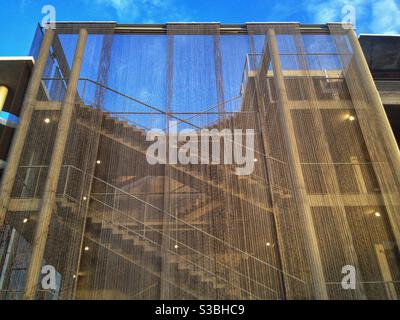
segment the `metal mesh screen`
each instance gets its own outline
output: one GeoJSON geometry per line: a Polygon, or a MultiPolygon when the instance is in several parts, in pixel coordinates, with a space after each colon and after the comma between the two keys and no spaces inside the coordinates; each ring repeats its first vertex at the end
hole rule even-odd
{"type": "MultiPolygon", "coordinates": [[[[299,24],[247,24],[247,34],[221,34],[219,24],[167,24],[166,34],[115,34],[99,27],[89,31],[73,107],[43,260],[57,269],[57,290],[43,292],[38,282],[37,298],[119,299],[397,299],[399,292],[399,216],[399,169],[396,165],[398,151],[388,141],[388,124],[365,76],[362,60],[343,25],[329,24],[329,32],[303,33],[299,24]],[[187,141],[173,141],[184,130],[196,135],[205,129],[221,132],[251,132],[251,172],[239,176],[237,163],[219,163],[233,138],[220,139],[220,150],[214,153],[209,140],[202,145],[210,151],[205,162],[150,164],[146,154],[152,142],[145,139],[152,129],[165,131],[168,160],[172,153],[170,146],[183,147],[187,141]],[[342,268],[348,264],[356,268],[356,290],[344,290],[342,268]]],[[[39,90],[8,208],[3,236],[2,298],[22,298],[25,271],[15,272],[14,264],[29,264],[30,248],[42,202],[61,112],[79,36],[61,31],[55,37],[39,90]]],[[[232,142],[247,153],[245,136],[232,142]]],[[[203,150],[199,145],[196,156],[203,150]]]]}

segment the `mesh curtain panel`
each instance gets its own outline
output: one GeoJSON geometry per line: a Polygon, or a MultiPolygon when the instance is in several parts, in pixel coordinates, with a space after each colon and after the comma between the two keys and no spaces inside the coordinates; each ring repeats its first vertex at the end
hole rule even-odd
{"type": "MultiPolygon", "coordinates": [[[[387,125],[364,77],[365,73],[350,38],[341,25],[329,25],[330,33],[302,33],[299,24],[247,24],[247,34],[223,34],[219,24],[168,23],[166,34],[114,33],[114,26],[86,25],[88,35],[58,184],[56,202],[52,215],[43,263],[53,265],[57,271],[57,290],[43,292],[38,285],[38,298],[117,299],[386,299],[399,298],[398,222],[399,178],[394,149],[387,141],[387,125]],[[224,149],[239,144],[243,155],[247,152],[245,136],[239,142],[228,136],[222,139],[219,152],[213,152],[211,139],[204,143],[210,153],[203,155],[200,145],[195,153],[200,163],[149,164],[145,153],[153,142],[145,139],[151,128],[165,132],[167,160],[173,155],[170,147],[185,148],[187,141],[174,141],[183,129],[198,137],[204,129],[230,132],[251,130],[254,143],[252,164],[254,168],[249,175],[237,175],[238,164],[224,164],[224,149]],[[342,290],[342,268],[348,264],[357,269],[356,290],[342,290]]],[[[42,198],[61,112],[81,25],[75,23],[74,30],[60,29],[55,36],[38,95],[13,190],[0,250],[6,271],[0,280],[3,298],[21,298],[40,202],[42,198]]]]}
{"type": "MultiPolygon", "coordinates": [[[[257,113],[251,111],[241,112],[240,108],[244,106],[239,99],[231,98],[225,100],[222,64],[229,69],[228,65],[223,63],[224,58],[221,53],[221,38],[218,24],[180,24],[168,26],[170,63],[169,82],[173,84],[168,94],[168,115],[178,116],[181,108],[187,112],[189,116],[185,122],[178,121],[178,131],[187,128],[197,130],[204,128],[221,130],[254,129],[256,162],[254,172],[249,176],[240,178],[235,173],[235,165],[188,165],[167,166],[167,188],[171,188],[171,183],[180,182],[176,186],[190,192],[189,203],[195,203],[194,207],[182,210],[182,204],[169,202],[170,212],[179,219],[178,225],[184,222],[189,229],[185,232],[170,232],[178,242],[178,254],[188,258],[194,269],[211,280],[209,286],[203,289],[200,296],[208,298],[263,298],[276,299],[282,295],[274,250],[267,247],[267,243],[273,243],[269,197],[266,191],[266,178],[263,163],[263,152],[260,145],[257,113]],[[190,90],[182,90],[186,84],[190,90]],[[185,247],[180,248],[180,243],[185,247]]],[[[179,295],[166,295],[177,299],[179,295]]]]}
{"type": "Polygon", "coordinates": [[[359,140],[364,144],[363,156],[359,156],[365,164],[360,166],[361,172],[364,182],[358,187],[362,194],[373,194],[379,199],[378,204],[368,205],[357,200],[357,206],[348,208],[348,219],[354,231],[354,244],[360,255],[359,261],[361,270],[364,276],[366,294],[376,298],[381,297],[398,299],[399,279],[398,253],[399,235],[398,199],[399,191],[398,158],[398,148],[390,143],[392,134],[388,127],[387,119],[383,111],[382,103],[376,99],[377,90],[367,84],[367,76],[369,72],[362,63],[363,58],[357,53],[357,44],[353,37],[347,36],[343,26],[330,23],[329,27],[335,47],[340,56],[341,69],[352,100],[352,110],[358,121],[357,128],[359,140]],[[373,223],[368,219],[373,211],[382,213],[382,221],[373,223]],[[365,237],[366,232],[370,237],[365,237]]]}
{"type": "MultiPolygon", "coordinates": [[[[261,96],[258,101],[261,112],[265,112],[264,117],[269,157],[269,173],[272,186],[282,186],[291,194],[285,200],[282,194],[272,190],[273,203],[281,245],[281,253],[284,270],[301,278],[311,285],[317,279],[310,277],[313,266],[320,265],[328,297],[337,299],[364,298],[396,298],[395,288],[399,270],[395,262],[397,254],[394,235],[397,229],[395,214],[387,215],[386,210],[395,207],[395,201],[390,195],[397,197],[396,167],[388,167],[389,160],[371,158],[395,154],[396,150],[384,149],[377,150],[378,136],[370,139],[372,132],[362,128],[363,122],[369,128],[376,118],[366,114],[378,106],[373,106],[363,85],[360,80],[360,70],[354,69],[355,57],[341,25],[330,35],[300,34],[298,26],[281,24],[277,26],[249,26],[249,34],[254,33],[253,48],[260,47],[259,40],[266,36],[268,28],[274,28],[277,40],[283,84],[277,91],[277,76],[272,66],[273,60],[268,42],[261,57],[254,56],[253,62],[258,68],[255,84],[261,96]],[[343,291],[341,285],[341,268],[345,265],[354,265],[358,271],[356,291],[343,291]],[[300,181],[306,189],[306,197],[295,196],[297,185],[296,179],[300,181]],[[301,170],[295,171],[288,155],[290,149],[295,150],[295,164],[300,164],[301,170]],[[389,183],[384,196],[380,197],[382,187],[377,184],[380,179],[383,184],[389,183]],[[289,115],[283,117],[279,108],[287,108],[289,115]],[[378,164],[383,162],[387,171],[384,175],[378,164]],[[305,210],[310,213],[307,223],[304,218],[305,210]],[[364,113],[357,112],[357,105],[362,109],[364,113]],[[288,128],[293,136],[286,137],[288,128]],[[314,255],[309,254],[314,249],[314,255]],[[318,243],[317,249],[314,240],[318,243]]],[[[287,294],[292,297],[309,295],[311,287],[301,287],[291,281],[287,281],[287,294]]]]}

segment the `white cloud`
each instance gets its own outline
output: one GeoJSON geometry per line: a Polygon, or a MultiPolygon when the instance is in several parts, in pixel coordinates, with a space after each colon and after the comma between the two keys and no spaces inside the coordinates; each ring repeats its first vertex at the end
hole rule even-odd
{"type": "Polygon", "coordinates": [[[371,23],[372,24],[371,28],[377,33],[400,33],[400,8],[398,4],[397,4],[395,0],[382,0],[374,2],[372,7],[373,11],[371,23]]]}
{"type": "Polygon", "coordinates": [[[118,16],[118,18],[121,18],[128,14],[132,16],[132,18],[136,18],[138,14],[137,3],[137,1],[133,0],[91,0],[93,1],[87,0],[88,3],[91,4],[95,6],[99,6],[110,7],[114,9],[118,16]]]}
{"type": "Polygon", "coordinates": [[[175,2],[175,0],[91,0],[86,0],[90,3],[97,6],[111,7],[116,11],[118,18],[131,22],[140,22],[145,23],[164,22],[174,20],[188,20],[189,16],[186,11],[182,6],[178,6],[175,2]]]}
{"type": "Polygon", "coordinates": [[[355,8],[356,20],[356,25],[357,29],[363,32],[378,33],[400,33],[400,10],[396,0],[330,0],[324,1],[314,0],[306,1],[305,10],[311,22],[319,23],[334,22],[334,21],[339,22],[343,20],[342,9],[345,5],[351,5],[355,8]]]}
{"type": "Polygon", "coordinates": [[[310,16],[314,21],[311,22],[320,23],[324,23],[337,21],[339,23],[342,19],[342,8],[346,5],[351,5],[355,7],[356,11],[356,16],[365,12],[365,6],[368,5],[369,0],[365,1],[366,0],[328,0],[324,1],[316,0],[312,0],[310,1],[306,1],[305,9],[310,16]]]}

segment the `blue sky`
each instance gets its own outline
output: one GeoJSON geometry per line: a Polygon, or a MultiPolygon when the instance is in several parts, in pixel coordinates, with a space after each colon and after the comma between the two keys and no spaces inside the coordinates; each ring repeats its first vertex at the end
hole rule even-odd
{"type": "Polygon", "coordinates": [[[28,53],[37,23],[41,21],[44,15],[41,11],[44,5],[53,5],[56,10],[56,20],[61,21],[117,21],[121,23],[162,23],[172,21],[209,21],[225,23],[240,23],[252,21],[297,21],[303,23],[322,23],[343,20],[342,8],[347,4],[352,5],[355,9],[357,33],[400,33],[400,0],[327,0],[323,1],[311,0],[282,0],[278,1],[256,0],[185,0],[43,0],[1,0],[0,20],[2,25],[0,33],[1,42],[0,47],[0,55],[24,55],[28,53]]]}

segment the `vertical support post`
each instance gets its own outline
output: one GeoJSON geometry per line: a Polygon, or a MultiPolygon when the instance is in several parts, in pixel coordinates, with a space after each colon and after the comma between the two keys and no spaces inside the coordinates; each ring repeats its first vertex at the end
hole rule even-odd
{"type": "Polygon", "coordinates": [[[356,156],[354,156],[350,158],[351,163],[355,177],[358,188],[358,191],[362,194],[367,194],[368,192],[364,178],[362,172],[361,166],[356,156]]]}
{"type": "MultiPolygon", "coordinates": [[[[219,25],[218,28],[218,33],[213,35],[214,48],[214,54],[215,74],[216,82],[217,96],[218,108],[218,112],[221,113],[225,111],[225,105],[224,86],[222,66],[222,56],[221,49],[220,36],[219,25]]],[[[222,116],[225,117],[225,114],[222,116]]]]}
{"type": "Polygon", "coordinates": [[[38,220],[33,245],[31,259],[27,274],[25,288],[24,299],[34,299],[40,271],[48,235],[48,231],[54,206],[55,206],[57,186],[61,170],[62,163],[70,125],[74,108],[78,82],[81,68],[87,36],[87,29],[81,29],[79,35],[78,43],[76,49],[71,72],[69,77],[67,91],[61,109],[61,116],[59,122],[49,169],[46,181],[44,193],[39,212],[38,220]]]}
{"type": "Polygon", "coordinates": [[[397,294],[396,291],[395,283],[393,280],[386,254],[384,245],[380,243],[376,243],[378,244],[375,244],[375,251],[380,271],[381,271],[382,278],[384,282],[383,283],[387,296],[388,299],[393,300],[398,300],[397,294]]]}
{"type": "Polygon", "coordinates": [[[384,128],[382,131],[385,136],[385,141],[392,152],[388,156],[391,160],[396,171],[398,180],[400,177],[400,151],[398,146],[392,129],[382,103],[380,96],[373,79],[363,52],[361,46],[353,29],[348,30],[348,38],[354,53],[354,58],[358,68],[359,78],[362,82],[365,89],[370,95],[371,101],[376,110],[377,119],[384,128]]]}
{"type": "MultiPolygon", "coordinates": [[[[323,109],[319,108],[318,101],[318,96],[310,72],[309,62],[306,55],[299,56],[300,62],[300,67],[306,80],[307,89],[311,97],[311,100],[307,110],[311,111],[314,120],[315,132],[315,142],[319,144],[324,151],[319,157],[319,161],[327,163],[325,165],[321,165],[322,173],[325,177],[331,177],[324,182],[329,194],[329,206],[334,208],[336,217],[343,227],[342,232],[346,241],[342,243],[346,264],[359,266],[357,254],[354,244],[353,236],[348,221],[344,204],[340,196],[340,188],[338,179],[328,140],[327,133],[323,123],[323,109]]],[[[353,291],[357,299],[366,299],[361,272],[357,272],[357,290],[353,291]]],[[[302,37],[300,32],[295,33],[295,43],[299,53],[306,53],[302,37]]],[[[360,186],[363,193],[367,193],[364,181],[362,177],[360,166],[357,166],[359,176],[361,180],[358,179],[364,188],[360,186]]],[[[336,91],[332,94],[339,95],[336,91]]]]}
{"type": "MultiPolygon", "coordinates": [[[[90,199],[92,191],[95,169],[94,160],[99,159],[100,153],[99,145],[100,143],[100,135],[99,130],[101,130],[103,119],[104,100],[105,90],[103,87],[96,87],[95,95],[96,99],[94,107],[95,109],[95,124],[93,124],[93,135],[90,140],[93,152],[88,152],[88,161],[86,161],[83,183],[88,188],[82,190],[87,190],[86,194],[87,200],[85,205],[82,205],[84,217],[84,221],[81,230],[81,236],[78,259],[76,266],[75,279],[73,289],[72,298],[75,299],[78,287],[79,275],[79,271],[81,267],[82,254],[83,252],[84,238],[86,227],[87,217],[90,205],[90,199]]],[[[100,58],[100,62],[98,72],[97,83],[107,84],[108,80],[113,41],[114,37],[110,34],[105,34],[103,37],[103,41],[100,58]]],[[[81,97],[82,95],[82,100],[85,104],[85,93],[87,82],[86,78],[84,81],[81,97]]]]}
{"type": "Polygon", "coordinates": [[[20,123],[18,127],[10,149],[9,155],[7,159],[7,165],[1,182],[0,193],[0,227],[3,225],[16,175],[23,149],[24,144],[28,131],[34,108],[34,106],[41,81],[42,75],[45,67],[49,52],[54,36],[54,31],[51,29],[47,29],[39,54],[38,58],[34,67],[33,71],[25,96],[20,117],[20,123]]]}
{"type": "Polygon", "coordinates": [[[287,98],[283,74],[281,66],[278,48],[275,36],[275,31],[272,29],[268,29],[268,45],[269,51],[273,64],[274,79],[278,98],[278,115],[287,148],[288,163],[291,169],[291,176],[293,184],[293,192],[296,199],[301,218],[305,228],[306,250],[310,264],[313,291],[316,299],[328,299],[328,295],[324,275],[322,263],[310,206],[303,175],[292,122],[290,111],[288,107],[287,98]]]}
{"type": "MultiPolygon", "coordinates": [[[[400,252],[400,220],[398,216],[398,211],[393,203],[398,196],[398,188],[400,181],[400,151],[385,111],[378,91],[376,87],[360,44],[353,29],[349,29],[347,33],[350,45],[353,50],[353,57],[357,70],[357,79],[360,79],[363,87],[368,94],[370,100],[370,104],[373,109],[376,123],[378,123],[381,128],[380,132],[382,136],[383,150],[387,149],[386,156],[391,165],[391,169],[394,177],[390,174],[389,176],[382,175],[378,165],[373,164],[377,179],[382,191],[382,195],[385,205],[393,235],[397,245],[397,251],[400,252]],[[396,185],[396,191],[394,192],[392,185],[396,185]]],[[[366,143],[368,148],[370,143],[366,143]]]]}
{"type": "MultiPolygon", "coordinates": [[[[169,224],[171,219],[168,215],[164,215],[162,219],[161,255],[160,300],[171,299],[169,284],[167,280],[171,272],[168,261],[168,251],[171,245],[171,241],[165,234],[169,235],[169,224]]],[[[171,107],[173,95],[173,84],[174,70],[173,66],[174,60],[174,42],[175,40],[174,31],[167,30],[168,47],[167,48],[167,61],[168,65],[166,81],[167,81],[166,113],[165,121],[166,119],[166,128],[168,128],[168,139],[167,141],[168,147],[170,142],[170,131],[169,122],[171,118],[171,107]]],[[[170,189],[171,189],[169,177],[170,177],[170,169],[168,164],[165,164],[164,168],[163,207],[164,211],[171,214],[170,205],[170,189]]],[[[169,150],[167,147],[167,159],[169,156],[169,150]]]]}
{"type": "MultiPolygon", "coordinates": [[[[268,90],[271,91],[268,85],[268,79],[265,72],[261,77],[260,73],[264,67],[267,71],[271,60],[270,54],[265,50],[264,52],[263,61],[261,66],[255,77],[248,78],[245,85],[248,87],[242,90],[249,90],[251,83],[250,81],[254,81],[254,88],[256,96],[256,108],[255,108],[257,120],[257,125],[259,126],[261,135],[262,143],[261,145],[262,151],[265,156],[265,170],[268,181],[269,190],[271,198],[271,203],[269,204],[273,209],[273,240],[276,244],[275,249],[277,254],[276,255],[278,263],[278,268],[283,271],[279,273],[279,282],[281,295],[278,299],[286,300],[290,295],[288,295],[287,289],[284,276],[284,270],[282,250],[283,247],[282,242],[282,237],[279,231],[280,222],[278,213],[274,204],[274,199],[272,187],[272,169],[270,156],[271,154],[268,142],[268,135],[267,131],[268,127],[265,125],[266,113],[267,108],[265,98],[265,92],[263,92],[262,87],[263,82],[268,86],[268,90]]],[[[249,59],[249,55],[246,56],[245,72],[248,74],[251,69],[249,59]]],[[[252,45],[254,49],[254,36],[250,37],[252,45]]],[[[271,97],[271,92],[268,93],[269,97],[271,97]]]]}
{"type": "MultiPolygon", "coordinates": [[[[266,107],[263,103],[262,95],[262,91],[260,88],[260,78],[258,74],[254,79],[254,83],[256,95],[257,103],[257,123],[261,131],[262,145],[263,154],[266,154],[265,160],[265,164],[266,174],[268,178],[269,186],[269,190],[271,197],[271,204],[270,204],[273,209],[273,228],[274,232],[273,236],[273,240],[276,244],[278,268],[283,271],[282,255],[281,251],[282,245],[282,240],[278,228],[279,220],[278,216],[277,211],[273,203],[273,198],[272,181],[270,173],[272,172],[270,161],[271,159],[269,158],[270,154],[268,143],[267,141],[266,126],[264,126],[262,119],[264,118],[265,114],[266,107]]],[[[281,295],[280,299],[286,300],[287,295],[284,276],[283,272],[279,274],[280,287],[282,295],[281,295]]],[[[263,79],[267,80],[266,78],[263,79]]]]}
{"type": "Polygon", "coordinates": [[[63,197],[67,196],[67,191],[70,175],[70,168],[72,167],[68,166],[67,169],[66,179],[65,182],[63,192],[63,197]]]}
{"type": "Polygon", "coordinates": [[[5,256],[3,263],[2,270],[0,276],[0,296],[3,300],[2,294],[4,291],[4,297],[6,297],[7,291],[7,289],[5,285],[4,285],[7,280],[5,279],[9,277],[9,268],[14,256],[17,244],[18,244],[19,237],[15,229],[13,227],[9,238],[8,245],[5,245],[6,249],[5,256]]]}

